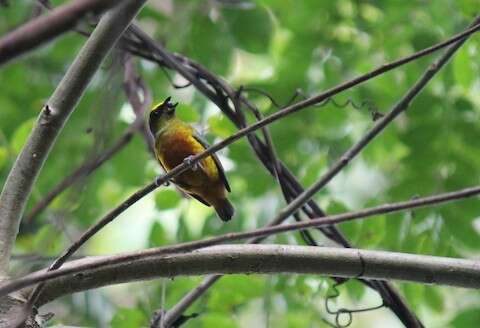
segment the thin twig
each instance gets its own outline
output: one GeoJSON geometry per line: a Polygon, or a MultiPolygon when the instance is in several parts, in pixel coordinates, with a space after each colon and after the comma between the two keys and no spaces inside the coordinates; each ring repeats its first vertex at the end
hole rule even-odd
{"type": "MultiPolygon", "coordinates": [[[[142,117],[144,121],[146,112],[148,111],[152,103],[152,93],[143,80],[136,72],[133,61],[129,53],[124,53],[124,90],[129,102],[131,105],[137,117],[137,118],[142,117]]],[[[148,129],[147,125],[144,122],[140,127],[142,135],[151,153],[154,154],[153,148],[154,144],[153,137],[148,129]]]]}

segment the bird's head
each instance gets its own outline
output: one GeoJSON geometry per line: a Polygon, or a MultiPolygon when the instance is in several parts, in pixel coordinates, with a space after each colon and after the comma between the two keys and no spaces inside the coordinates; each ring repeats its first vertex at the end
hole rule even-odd
{"type": "Polygon", "coordinates": [[[152,133],[154,135],[166,125],[171,120],[175,117],[175,110],[178,103],[174,103],[170,102],[171,98],[172,97],[168,97],[161,103],[153,107],[150,113],[149,118],[149,126],[152,133]]]}

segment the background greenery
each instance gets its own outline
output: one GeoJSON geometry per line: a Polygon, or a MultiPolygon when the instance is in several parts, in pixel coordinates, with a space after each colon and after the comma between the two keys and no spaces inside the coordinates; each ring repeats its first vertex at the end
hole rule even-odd
{"type": "MultiPolygon", "coordinates": [[[[237,87],[245,84],[269,92],[280,104],[286,104],[298,88],[307,95],[319,92],[387,62],[412,53],[459,32],[470,23],[478,7],[475,0],[400,1],[328,0],[239,1],[151,0],[138,17],[141,27],[172,50],[193,58],[237,87]]],[[[401,116],[315,198],[330,214],[479,184],[480,149],[479,37],[475,35],[401,116]]],[[[263,225],[285,204],[278,186],[252,154],[244,139],[220,153],[233,190],[231,198],[237,210],[236,219],[227,225],[219,221],[212,210],[194,201],[182,198],[172,186],[162,188],[140,201],[89,242],[82,255],[112,253],[174,243],[263,225]]],[[[400,68],[335,97],[337,102],[369,103],[361,108],[329,106],[305,110],[270,126],[278,155],[307,187],[372,125],[371,111],[386,112],[414,82],[433,59],[429,57],[400,68]]],[[[317,276],[234,276],[222,278],[191,310],[202,314],[184,327],[291,327],[325,327],[322,318],[333,319],[325,313],[324,299],[331,281],[317,276]]],[[[62,194],[34,223],[22,227],[15,253],[56,256],[72,239],[115,205],[161,172],[139,135],[109,162],[62,194]]],[[[340,227],[354,245],[362,248],[473,258],[479,256],[480,202],[476,199],[445,206],[344,224],[340,227]]],[[[36,184],[26,212],[67,173],[113,144],[134,117],[122,90],[123,69],[112,57],[104,64],[60,136],[36,184]]],[[[72,32],[0,69],[0,181],[2,185],[41,108],[86,39],[72,32]]],[[[109,287],[63,298],[44,308],[56,313],[53,323],[107,327],[134,327],[148,324],[151,313],[162,305],[162,292],[166,294],[164,306],[170,307],[202,278],[179,278],[109,287]]],[[[480,321],[480,296],[477,291],[415,284],[396,283],[405,297],[428,327],[472,327],[480,321]]],[[[136,66],[158,102],[168,95],[181,102],[180,113],[212,142],[235,132],[234,126],[212,105],[192,88],[174,90],[162,70],[141,59],[136,66]]],[[[340,287],[339,307],[358,308],[379,304],[379,297],[355,281],[340,287]]],[[[1,35],[32,17],[35,1],[22,0],[0,8],[0,31],[1,35]]],[[[386,309],[354,315],[352,327],[400,326],[396,318],[386,309]]],[[[277,110],[264,96],[251,92],[249,96],[266,116],[277,110]]],[[[15,262],[18,275],[45,266],[45,261],[19,260],[15,262]]],[[[285,234],[270,241],[289,243],[303,243],[296,234],[285,234]]],[[[172,73],[171,77],[181,84],[182,80],[172,73]]]]}

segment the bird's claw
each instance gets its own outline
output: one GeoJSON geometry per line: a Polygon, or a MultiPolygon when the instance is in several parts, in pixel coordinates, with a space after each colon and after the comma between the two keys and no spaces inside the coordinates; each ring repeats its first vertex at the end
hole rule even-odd
{"type": "Polygon", "coordinates": [[[161,176],[157,176],[155,180],[155,184],[158,188],[159,187],[163,184],[165,186],[169,186],[170,184],[171,183],[167,180],[168,181],[162,181],[164,176],[165,175],[159,175],[161,176]]]}
{"type": "Polygon", "coordinates": [[[195,157],[191,155],[187,157],[182,161],[187,165],[190,166],[192,171],[196,171],[198,167],[198,165],[197,163],[193,163],[193,158],[195,157]]]}

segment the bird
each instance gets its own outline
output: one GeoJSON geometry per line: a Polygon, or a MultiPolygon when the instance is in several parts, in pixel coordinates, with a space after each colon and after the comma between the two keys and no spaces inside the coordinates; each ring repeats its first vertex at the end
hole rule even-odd
{"type": "MultiPolygon", "coordinates": [[[[149,128],[155,140],[154,147],[155,157],[166,173],[184,162],[189,162],[193,156],[203,152],[209,145],[195,130],[192,126],[184,122],[176,116],[176,108],[179,103],[172,103],[171,96],[152,108],[149,115],[149,128]]],[[[227,199],[227,195],[231,190],[222,165],[215,153],[199,161],[184,172],[173,178],[172,182],[187,194],[207,206],[213,206],[217,214],[222,221],[229,221],[233,216],[235,211],[231,202],[227,199]]]]}

